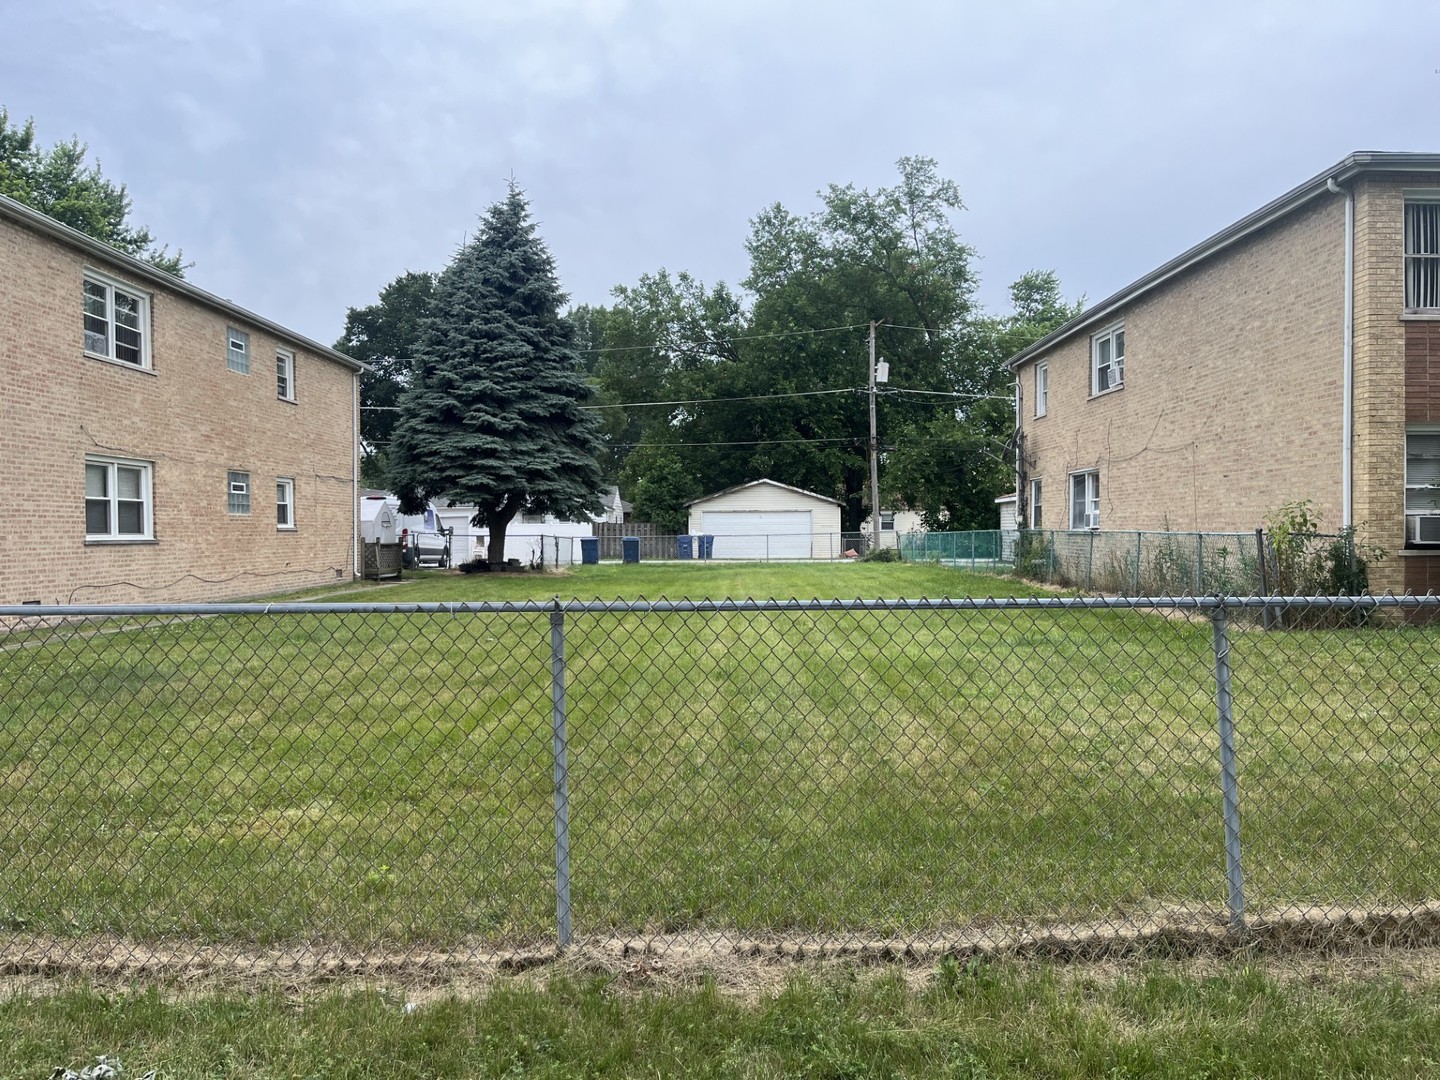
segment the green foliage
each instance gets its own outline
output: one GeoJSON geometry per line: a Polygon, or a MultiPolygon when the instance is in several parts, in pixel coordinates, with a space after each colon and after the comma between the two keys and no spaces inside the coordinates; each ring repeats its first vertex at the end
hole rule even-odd
{"type": "Polygon", "coordinates": [[[360,377],[362,481],[368,487],[389,488],[386,466],[390,440],[399,417],[397,406],[408,382],[411,360],[415,356],[424,323],[433,303],[437,275],[429,272],[405,272],[383,288],[376,303],[365,307],[348,309],[343,333],[334,348],[370,366],[360,377]]]}
{"type": "Polygon", "coordinates": [[[573,326],[559,314],[564,301],[551,255],[537,235],[524,195],[512,185],[507,198],[488,209],[476,238],[465,245],[435,283],[429,318],[425,318],[390,445],[388,475],[407,512],[416,512],[432,499],[477,506],[473,524],[490,529],[487,554],[492,565],[503,563],[505,531],[520,511],[571,518],[600,509],[601,474],[596,458],[601,449],[593,417],[579,409],[590,393],[572,344],[573,326]]]}
{"type": "Polygon", "coordinates": [[[705,494],[698,480],[689,470],[688,464],[671,448],[658,444],[642,448],[628,458],[622,477],[622,487],[627,491],[637,519],[657,525],[663,533],[678,534],[687,532],[689,523],[688,504],[705,494]]]}
{"type": "Polygon", "coordinates": [[[123,184],[117,185],[103,176],[99,163],[86,166],[87,145],[74,138],[45,150],[36,143],[34,119],[28,119],[23,126],[12,126],[7,109],[0,107],[0,193],[27,205],[130,256],[140,258],[177,277],[183,277],[184,270],[193,265],[183,262],[183,252],[168,253],[168,247],[156,247],[148,229],[129,224],[131,200],[123,184]]]}
{"type": "MultiPolygon", "coordinates": [[[[898,183],[874,191],[833,184],[820,194],[820,209],[800,215],[776,203],[751,222],[747,307],[724,285],[708,288],[685,273],[645,275],[635,286],[618,288],[608,310],[577,309],[574,317],[590,329],[598,403],[684,402],[604,411],[608,471],[623,478],[627,493],[676,469],[702,493],[765,477],[842,500],[842,527],[854,531],[868,512],[867,479],[868,412],[864,393],[815,394],[865,386],[868,375],[868,324],[880,320],[879,351],[893,373],[880,401],[884,489],[931,514],[931,526],[994,524],[994,498],[1012,482],[1003,449],[1013,423],[1006,360],[1011,321],[979,319],[973,305],[973,252],[954,229],[954,215],[962,208],[958,188],[928,158],[900,160],[898,183]],[[662,444],[665,453],[639,453],[662,444]]],[[[1017,284],[1017,319],[1029,323],[1062,315],[1052,276],[1030,275],[1017,284]]]]}
{"type": "Polygon", "coordinates": [[[1016,539],[1015,572],[1021,578],[1036,581],[1049,581],[1053,574],[1054,556],[1045,531],[1022,529],[1016,539]]]}
{"type": "Polygon", "coordinates": [[[1384,556],[1384,549],[1358,541],[1355,526],[1348,526],[1335,535],[1322,535],[1322,518],[1309,500],[1285,504],[1267,514],[1265,520],[1273,571],[1269,586],[1272,593],[1278,595],[1359,595],[1368,591],[1368,566],[1384,556]]]}
{"type": "Polygon", "coordinates": [[[870,563],[898,563],[903,561],[901,554],[898,549],[890,547],[877,547],[869,550],[861,557],[860,561],[870,563]]]}

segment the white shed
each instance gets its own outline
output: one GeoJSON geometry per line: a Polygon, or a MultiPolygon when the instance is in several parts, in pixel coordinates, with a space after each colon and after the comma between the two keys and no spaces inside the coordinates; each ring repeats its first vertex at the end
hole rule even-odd
{"type": "Polygon", "coordinates": [[[834,499],[763,478],[714,493],[689,504],[689,533],[696,535],[714,535],[714,558],[743,559],[829,559],[842,557],[844,549],[841,533],[841,503],[834,499]]]}
{"type": "Polygon", "coordinates": [[[996,498],[995,502],[999,509],[1000,517],[1001,562],[1014,563],[1016,543],[1018,539],[1018,497],[1013,493],[996,498]]]}

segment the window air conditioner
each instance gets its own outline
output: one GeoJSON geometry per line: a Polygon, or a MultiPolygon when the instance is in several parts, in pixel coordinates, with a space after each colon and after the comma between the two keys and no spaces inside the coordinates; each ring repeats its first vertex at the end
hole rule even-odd
{"type": "Polygon", "coordinates": [[[1440,544],[1440,515],[1407,515],[1407,539],[1410,543],[1425,544],[1440,544]]]}

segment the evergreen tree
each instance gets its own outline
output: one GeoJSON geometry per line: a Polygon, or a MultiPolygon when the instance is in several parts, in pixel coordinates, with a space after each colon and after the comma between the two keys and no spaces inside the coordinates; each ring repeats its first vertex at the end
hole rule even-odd
{"type": "Polygon", "coordinates": [[[477,506],[472,524],[489,529],[489,563],[502,564],[507,526],[520,511],[569,517],[600,509],[597,422],[579,408],[590,393],[573,343],[573,326],[559,313],[567,298],[560,288],[552,257],[538,236],[523,194],[512,184],[507,198],[488,209],[477,237],[465,245],[438,279],[390,446],[389,477],[405,512],[419,512],[430,499],[477,506]]]}

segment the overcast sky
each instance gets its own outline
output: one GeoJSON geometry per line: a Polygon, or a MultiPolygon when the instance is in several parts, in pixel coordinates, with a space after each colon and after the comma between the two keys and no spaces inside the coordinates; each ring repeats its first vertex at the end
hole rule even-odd
{"type": "Polygon", "coordinates": [[[1440,151],[1440,4],[1210,0],[1207,4],[911,0],[381,0],[214,3],[203,0],[0,0],[0,101],[16,120],[33,115],[45,145],[77,134],[134,199],[133,219],[196,262],[189,280],[328,344],[340,334],[346,308],[373,302],[381,286],[405,270],[441,269],[512,174],[525,190],[574,302],[604,303],[611,288],[663,267],[734,285],[745,275],[748,220],[773,201],[806,213],[825,184],[890,185],[901,155],[930,155],[963,192],[959,232],[980,253],[981,303],[1005,310],[1008,284],[1030,267],[1055,269],[1067,295],[1099,299],[1357,149],[1440,151]]]}

